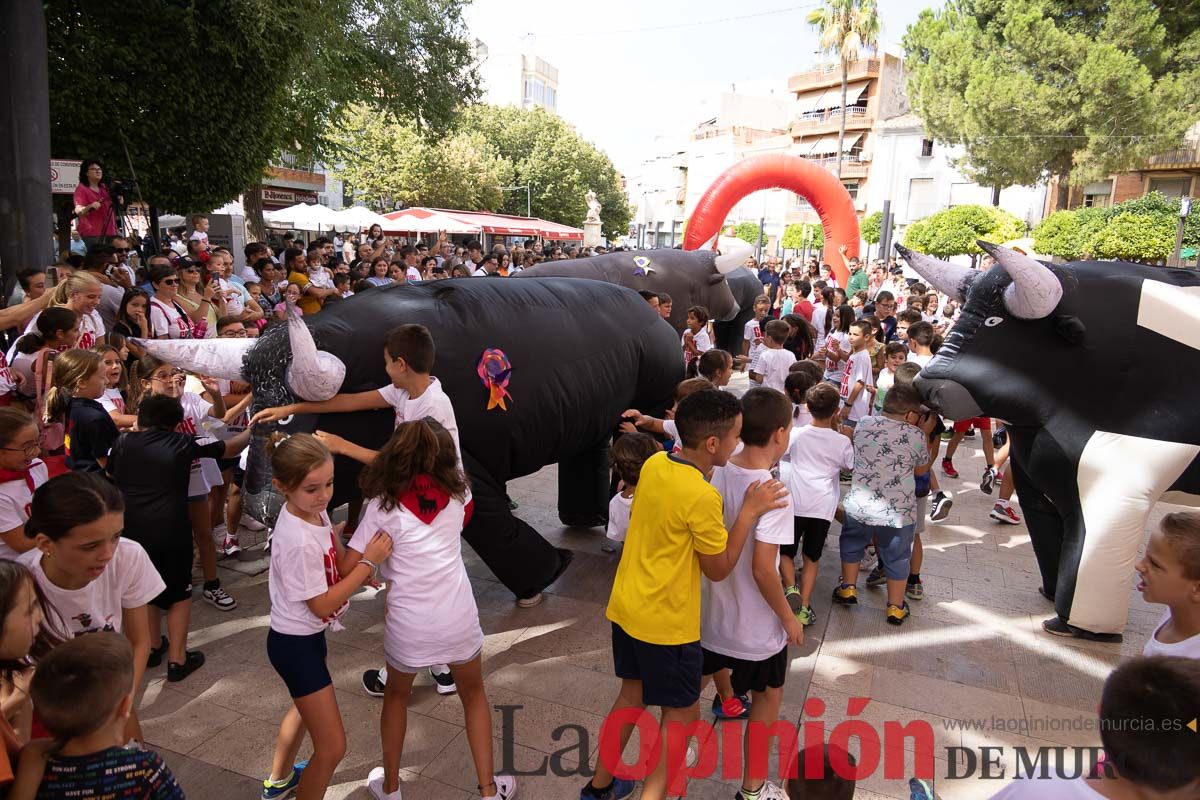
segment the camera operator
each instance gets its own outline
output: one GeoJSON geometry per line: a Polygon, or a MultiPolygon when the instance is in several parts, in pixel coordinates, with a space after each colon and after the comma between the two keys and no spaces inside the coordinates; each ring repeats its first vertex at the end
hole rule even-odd
{"type": "Polygon", "coordinates": [[[113,202],[108,188],[103,182],[104,175],[102,163],[95,159],[85,159],[80,166],[79,184],[74,191],[73,200],[75,213],[77,218],[76,227],[83,240],[89,247],[96,244],[106,244],[109,238],[117,234],[113,202]]]}

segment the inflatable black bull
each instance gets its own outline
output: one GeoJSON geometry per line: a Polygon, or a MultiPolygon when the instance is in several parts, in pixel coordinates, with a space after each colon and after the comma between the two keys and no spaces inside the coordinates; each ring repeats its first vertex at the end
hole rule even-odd
{"type": "MultiPolygon", "coordinates": [[[[471,278],[376,288],[331,306],[316,315],[268,328],[259,340],[147,341],[151,351],[183,368],[220,377],[248,379],[253,388],[255,409],[386,386],[383,352],[387,331],[403,323],[421,323],[432,331],[437,350],[434,372],[455,408],[465,468],[471,479],[475,510],[463,536],[493,572],[518,598],[532,596],[554,581],[566,567],[570,553],[552,548],[532,527],[512,515],[505,490],[506,482],[559,463],[559,514],[564,524],[603,525],[609,500],[608,443],[622,411],[631,407],[663,410],[683,372],[677,335],[636,292],[597,281],[553,278],[526,280],[471,278]],[[488,349],[500,349],[512,365],[506,407],[487,410],[489,394],[476,369],[488,349]]],[[[369,448],[380,448],[394,429],[394,414],[389,410],[299,417],[289,423],[288,430],[328,430],[369,448]]],[[[269,466],[261,448],[267,431],[256,431],[244,489],[248,508],[272,519],[280,500],[270,491],[269,466]]],[[[354,497],[359,464],[337,458],[334,505],[354,497]]]]}
{"type": "Polygon", "coordinates": [[[989,415],[1009,422],[1013,476],[1042,577],[1042,592],[1054,600],[1058,618],[1043,623],[1052,634],[1115,639],[1126,622],[1133,567],[1150,510],[1159,498],[1195,506],[1200,499],[1200,416],[1195,413],[1200,362],[1200,275],[1193,271],[1117,262],[1084,262],[1048,267],[1021,253],[980,242],[997,263],[984,273],[897,248],[913,268],[934,287],[962,303],[962,313],[936,356],[915,379],[928,404],[952,420],[989,415]]]}
{"type": "Polygon", "coordinates": [[[623,286],[639,291],[670,294],[672,300],[672,311],[669,321],[677,332],[682,332],[686,324],[687,309],[694,305],[705,306],[714,322],[734,320],[740,312],[739,303],[725,278],[740,268],[749,252],[749,246],[740,240],[722,240],[724,255],[708,250],[685,251],[665,248],[661,249],[617,252],[580,259],[549,261],[518,273],[513,277],[525,279],[552,277],[586,278],[623,286]]]}

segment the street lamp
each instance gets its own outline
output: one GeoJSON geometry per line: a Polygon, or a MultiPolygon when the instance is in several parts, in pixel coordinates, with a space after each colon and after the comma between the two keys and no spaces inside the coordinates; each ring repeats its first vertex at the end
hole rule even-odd
{"type": "Polygon", "coordinates": [[[495,187],[503,191],[524,190],[527,197],[527,217],[532,217],[531,211],[530,188],[527,184],[523,186],[503,186],[495,187]]]}
{"type": "Polygon", "coordinates": [[[1185,225],[1187,217],[1190,213],[1192,201],[1191,197],[1183,196],[1181,200],[1174,253],[1173,266],[1182,267],[1182,246],[1185,229],[1185,225]]]}

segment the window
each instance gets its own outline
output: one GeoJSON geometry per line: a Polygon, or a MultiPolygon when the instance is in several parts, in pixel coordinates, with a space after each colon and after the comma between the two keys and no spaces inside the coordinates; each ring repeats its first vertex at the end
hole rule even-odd
{"type": "Polygon", "coordinates": [[[916,178],[910,180],[907,213],[909,222],[920,219],[933,213],[937,208],[934,180],[930,178],[916,178]]]}
{"type": "Polygon", "coordinates": [[[545,104],[548,108],[552,109],[556,108],[556,89],[547,86],[545,90],[545,104]]]}
{"type": "Polygon", "coordinates": [[[1170,198],[1187,196],[1190,192],[1191,182],[1191,177],[1173,177],[1169,178],[1155,178],[1150,180],[1148,188],[1148,192],[1157,191],[1170,198]]]}
{"type": "Polygon", "coordinates": [[[1099,208],[1108,207],[1110,204],[1112,188],[1112,180],[1108,180],[1090,183],[1085,186],[1083,190],[1083,200],[1082,205],[1085,207],[1095,207],[1099,208]]]}
{"type": "Polygon", "coordinates": [[[856,201],[859,187],[858,182],[843,182],[843,185],[851,197],[852,201],[856,201]]]}
{"type": "Polygon", "coordinates": [[[524,100],[531,103],[542,104],[544,101],[545,86],[544,82],[536,78],[526,78],[525,83],[524,100]]]}
{"type": "Polygon", "coordinates": [[[927,139],[922,139],[920,157],[931,157],[933,154],[933,148],[934,144],[933,140],[927,139]]]}

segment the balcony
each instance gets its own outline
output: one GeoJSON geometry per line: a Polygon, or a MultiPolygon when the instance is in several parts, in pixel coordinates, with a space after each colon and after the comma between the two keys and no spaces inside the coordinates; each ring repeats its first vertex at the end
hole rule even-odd
{"type": "MultiPolygon", "coordinates": [[[[832,130],[838,129],[841,123],[842,109],[838,108],[812,111],[801,114],[791,124],[791,134],[795,137],[823,132],[827,129],[832,130]]],[[[847,129],[859,130],[871,127],[874,122],[874,107],[856,105],[847,107],[846,120],[847,129]]]]}
{"type": "MultiPolygon", "coordinates": [[[[805,92],[817,88],[821,88],[840,84],[842,78],[840,64],[834,63],[791,76],[788,80],[788,92],[805,92]]],[[[849,64],[847,77],[849,81],[861,80],[878,77],[880,71],[881,63],[880,59],[859,59],[849,64]]]]}
{"type": "Polygon", "coordinates": [[[1193,169],[1200,168],[1200,144],[1194,143],[1187,147],[1168,151],[1149,158],[1146,163],[1145,170],[1193,169]]]}

